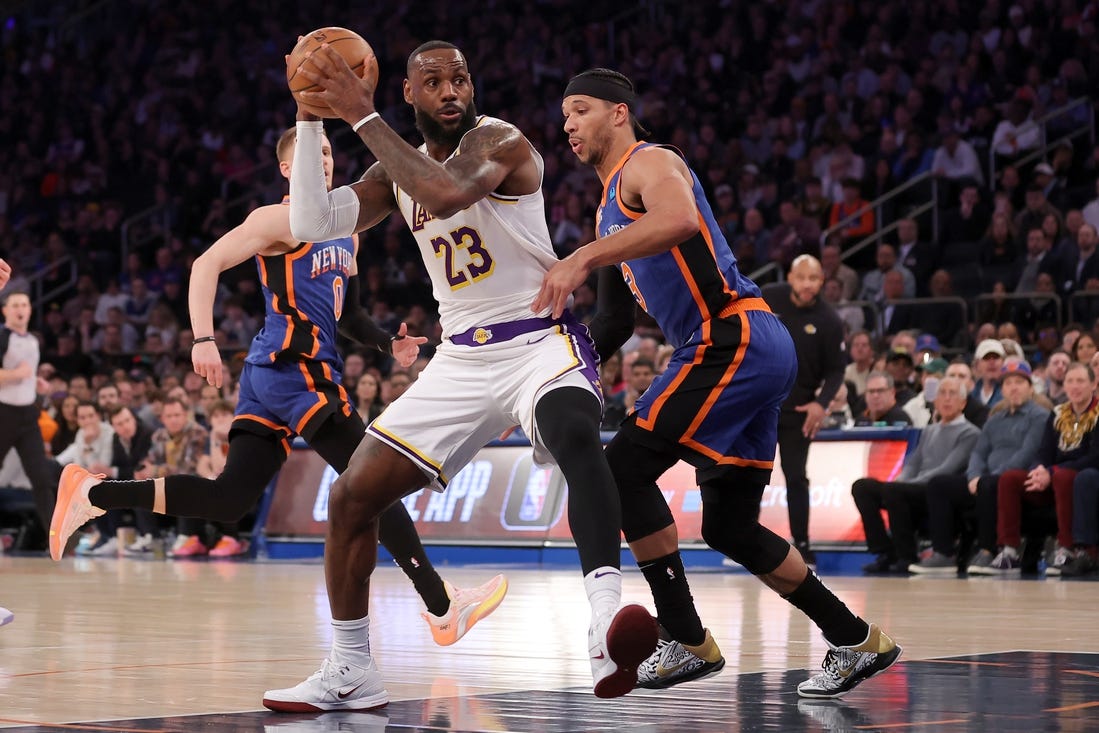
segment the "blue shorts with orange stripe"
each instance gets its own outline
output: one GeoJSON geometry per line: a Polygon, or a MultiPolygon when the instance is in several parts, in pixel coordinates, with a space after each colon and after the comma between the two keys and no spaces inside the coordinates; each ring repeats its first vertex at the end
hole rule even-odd
{"type": "Polygon", "coordinates": [[[246,363],[240,378],[240,390],[233,430],[243,430],[262,435],[274,435],[284,441],[289,451],[289,437],[296,433],[308,442],[327,419],[338,412],[348,418],[352,411],[346,392],[340,383],[341,375],[326,362],[300,361],[296,362],[277,362],[268,366],[246,363]]]}
{"type": "Polygon", "coordinates": [[[732,303],[719,317],[705,322],[686,344],[677,350],[665,371],[636,402],[633,423],[640,439],[648,431],[659,445],[675,451],[680,458],[702,470],[718,466],[742,466],[771,470],[775,458],[779,410],[794,382],[797,372],[797,360],[792,339],[783,323],[771,313],[761,298],[748,298],[732,303]]]}

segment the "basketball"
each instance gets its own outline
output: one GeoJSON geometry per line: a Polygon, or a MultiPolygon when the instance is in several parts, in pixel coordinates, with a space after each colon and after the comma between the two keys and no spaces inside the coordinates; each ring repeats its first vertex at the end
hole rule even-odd
{"type": "Polygon", "coordinates": [[[359,35],[353,31],[340,27],[323,27],[303,35],[291,51],[287,65],[287,83],[292,94],[308,111],[321,117],[329,118],[338,117],[328,106],[307,105],[297,96],[304,91],[317,91],[321,88],[299,73],[299,68],[309,53],[318,49],[325,42],[342,57],[357,75],[369,79],[376,85],[378,74],[378,67],[376,61],[371,62],[369,70],[363,71],[363,61],[365,56],[372,53],[371,46],[359,35]]]}

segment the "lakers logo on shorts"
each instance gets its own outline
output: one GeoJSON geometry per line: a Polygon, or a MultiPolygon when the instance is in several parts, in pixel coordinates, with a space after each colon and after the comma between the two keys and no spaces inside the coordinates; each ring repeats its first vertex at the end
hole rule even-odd
{"type": "Polygon", "coordinates": [[[475,342],[481,345],[485,344],[492,339],[493,335],[492,331],[484,328],[476,328],[472,337],[475,342]]]}

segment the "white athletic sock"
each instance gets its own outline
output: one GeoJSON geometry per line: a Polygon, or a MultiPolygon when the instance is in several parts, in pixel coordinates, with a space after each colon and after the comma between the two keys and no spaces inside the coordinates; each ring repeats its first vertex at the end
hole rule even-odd
{"type": "Polygon", "coordinates": [[[593,619],[605,615],[613,615],[617,610],[621,601],[621,573],[619,569],[608,566],[603,566],[596,569],[584,577],[584,584],[592,609],[593,619]]]}
{"type": "Polygon", "coordinates": [[[335,661],[341,661],[359,662],[370,658],[369,637],[369,617],[365,616],[357,620],[332,620],[331,624],[334,630],[331,658],[335,661]]]}

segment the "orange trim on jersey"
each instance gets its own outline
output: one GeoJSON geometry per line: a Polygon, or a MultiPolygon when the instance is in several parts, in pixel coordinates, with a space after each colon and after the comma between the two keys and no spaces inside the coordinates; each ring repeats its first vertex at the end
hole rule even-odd
{"type": "Polygon", "coordinates": [[[717,318],[724,318],[744,312],[753,311],[762,311],[770,313],[771,309],[763,298],[755,297],[737,299],[730,303],[718,314],[717,318]]]}
{"type": "Polygon", "coordinates": [[[701,363],[710,342],[710,320],[705,320],[702,325],[702,342],[697,349],[694,360],[677,374],[675,378],[655,400],[649,412],[649,417],[637,421],[638,425],[651,431],[655,431],[655,423],[660,411],[667,400],[678,388],[686,378],[691,369],[701,363]]]}
{"type": "Polygon", "coordinates": [[[285,432],[288,436],[291,432],[290,429],[284,425],[278,424],[270,420],[257,415],[245,413],[234,416],[234,421],[239,420],[249,420],[258,423],[275,431],[285,432]]]}
{"type": "MultiPolygon", "coordinates": [[[[717,255],[711,232],[701,211],[696,204],[696,212],[698,216],[699,230],[713,258],[716,268],[717,259],[717,255]]],[[[734,298],[738,298],[738,293],[730,289],[728,282],[725,279],[725,274],[719,271],[722,281],[724,291],[734,298]]]]}
{"type": "Polygon", "coordinates": [[[299,368],[305,378],[308,391],[315,393],[318,398],[318,402],[303,415],[296,426],[295,431],[300,434],[311,418],[324,406],[328,404],[328,400],[327,396],[317,390],[315,382],[313,378],[309,373],[305,362],[299,362],[299,368]]]}
{"type": "Polygon", "coordinates": [[[679,247],[675,246],[670,251],[691,293],[696,306],[699,310],[703,321],[708,321],[711,317],[708,307],[698,287],[697,283],[692,275],[679,247]]]}
{"type": "Polygon", "coordinates": [[[708,396],[703,405],[683,436],[678,440],[683,444],[712,459],[721,464],[729,464],[766,468],[773,468],[773,462],[761,461],[725,456],[717,451],[694,440],[693,437],[725,389],[729,387],[737,371],[743,360],[750,341],[751,331],[749,319],[738,313],[741,324],[741,339],[731,364],[708,396]]]}
{"type": "MultiPolygon", "coordinates": [[[[310,333],[313,342],[311,351],[303,356],[314,359],[319,351],[319,328],[297,307],[294,286],[293,262],[309,254],[313,243],[303,243],[297,250],[284,255],[287,298],[287,306],[294,311],[303,323],[311,324],[310,333]]],[[[293,318],[287,314],[288,325],[283,346],[284,351],[289,348],[294,328],[293,318]]]]}
{"type": "Polygon", "coordinates": [[[350,403],[348,394],[342,384],[336,383],[330,367],[326,361],[321,363],[323,373],[326,379],[336,385],[340,399],[342,403],[342,411],[345,417],[349,417],[351,413],[350,403]]]}
{"type": "MultiPolygon", "coordinates": [[[[627,150],[616,164],[607,177],[609,182],[621,169],[635,150],[640,146],[644,144],[644,141],[638,141],[627,150]]],[[[603,192],[600,206],[606,206],[607,190],[605,186],[603,192]]]]}

